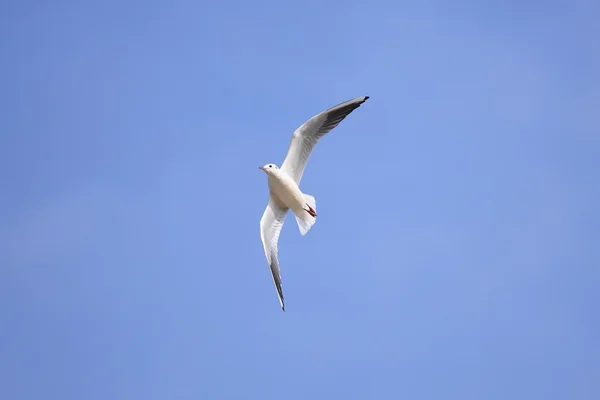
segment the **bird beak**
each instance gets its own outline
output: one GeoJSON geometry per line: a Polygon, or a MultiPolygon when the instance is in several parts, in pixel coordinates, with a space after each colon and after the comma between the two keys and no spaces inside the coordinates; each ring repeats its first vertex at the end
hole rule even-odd
{"type": "Polygon", "coordinates": [[[266,172],[266,170],[263,166],[261,166],[259,167],[258,168],[266,172]]]}

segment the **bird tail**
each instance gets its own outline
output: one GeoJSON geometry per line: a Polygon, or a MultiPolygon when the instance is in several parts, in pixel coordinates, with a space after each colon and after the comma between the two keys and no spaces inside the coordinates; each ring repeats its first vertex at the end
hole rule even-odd
{"type": "Polygon", "coordinates": [[[316,221],[316,201],[314,197],[310,195],[304,194],[304,197],[306,202],[306,206],[300,215],[294,214],[300,231],[301,235],[305,235],[310,229],[316,221]]]}

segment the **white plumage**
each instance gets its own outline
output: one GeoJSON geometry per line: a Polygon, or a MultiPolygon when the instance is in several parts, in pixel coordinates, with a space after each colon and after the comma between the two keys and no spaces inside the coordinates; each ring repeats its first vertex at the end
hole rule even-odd
{"type": "Polygon", "coordinates": [[[308,159],[314,147],[320,139],[333,129],[349,114],[367,100],[369,96],[363,96],[344,102],[314,116],[297,129],[292,137],[285,160],[280,169],[274,164],[268,164],[260,167],[267,175],[270,194],[268,203],[260,222],[261,237],[266,257],[279,298],[281,308],[285,312],[285,306],[278,259],[278,241],[282,226],[289,210],[293,212],[302,235],[306,234],[316,222],[316,199],[312,196],[301,192],[299,185],[308,159]]]}

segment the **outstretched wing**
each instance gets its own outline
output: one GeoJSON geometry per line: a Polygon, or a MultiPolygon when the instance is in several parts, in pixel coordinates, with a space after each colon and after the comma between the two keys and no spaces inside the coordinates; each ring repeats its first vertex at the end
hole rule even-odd
{"type": "Polygon", "coordinates": [[[266,257],[279,298],[280,304],[284,312],[285,310],[284,299],[282,289],[278,258],[278,240],[288,209],[280,207],[271,196],[260,222],[261,238],[266,257]]]}
{"type": "Polygon", "coordinates": [[[318,114],[306,122],[295,131],[291,140],[286,157],[281,168],[299,184],[301,179],[308,159],[316,143],[326,134],[333,129],[349,114],[367,100],[370,96],[363,96],[342,103],[318,114]]]}

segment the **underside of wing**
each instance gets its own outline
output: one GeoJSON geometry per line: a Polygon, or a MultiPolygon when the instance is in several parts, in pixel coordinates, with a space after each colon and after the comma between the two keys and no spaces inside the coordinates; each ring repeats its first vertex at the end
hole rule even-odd
{"type": "Polygon", "coordinates": [[[268,204],[264,212],[260,222],[261,239],[274,284],[276,288],[282,310],[285,311],[285,307],[278,258],[278,240],[288,209],[280,207],[270,196],[268,204]]]}
{"type": "Polygon", "coordinates": [[[291,140],[286,157],[281,168],[299,184],[301,179],[308,159],[314,147],[319,140],[321,138],[334,128],[354,110],[367,100],[370,96],[362,96],[339,104],[313,117],[297,129],[294,133],[291,140]]]}

